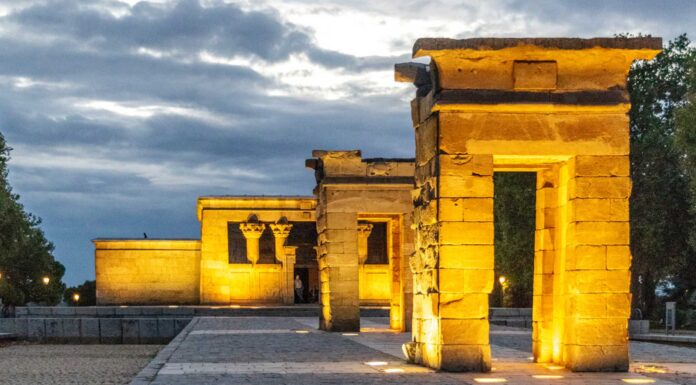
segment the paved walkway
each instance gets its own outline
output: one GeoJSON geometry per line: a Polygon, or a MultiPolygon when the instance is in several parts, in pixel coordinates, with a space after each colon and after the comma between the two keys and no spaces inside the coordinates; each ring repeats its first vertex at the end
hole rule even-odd
{"type": "Polygon", "coordinates": [[[362,319],[362,333],[327,333],[316,330],[317,318],[248,317],[244,318],[197,318],[138,375],[131,384],[254,384],[263,385],[286,384],[308,385],[313,384],[468,384],[506,382],[512,384],[608,384],[641,383],[668,384],[696,384],[696,349],[645,343],[631,343],[634,362],[631,373],[572,373],[553,365],[534,364],[530,362],[531,337],[529,330],[494,326],[491,337],[494,360],[492,373],[438,373],[419,366],[406,364],[401,355],[401,344],[410,339],[410,335],[388,332],[385,319],[362,319]]]}

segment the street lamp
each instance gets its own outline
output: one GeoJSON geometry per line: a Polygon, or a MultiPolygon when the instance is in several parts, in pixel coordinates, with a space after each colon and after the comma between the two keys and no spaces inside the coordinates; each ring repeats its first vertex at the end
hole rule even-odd
{"type": "Polygon", "coordinates": [[[499,283],[504,287],[507,280],[505,276],[500,276],[499,279],[499,283]]]}
{"type": "Polygon", "coordinates": [[[48,276],[44,276],[42,280],[44,285],[48,285],[50,282],[50,278],[48,276]]]}
{"type": "Polygon", "coordinates": [[[76,302],[77,303],[80,299],[80,294],[78,293],[74,293],[72,297],[74,302],[76,302]]]}

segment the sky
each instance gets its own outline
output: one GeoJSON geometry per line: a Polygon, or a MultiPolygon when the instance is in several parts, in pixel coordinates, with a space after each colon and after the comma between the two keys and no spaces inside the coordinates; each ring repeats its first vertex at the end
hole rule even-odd
{"type": "Polygon", "coordinates": [[[696,37],[696,1],[629,1],[489,0],[485,1],[413,0],[389,1],[353,0],[336,1],[266,0],[233,2],[213,0],[149,1],[87,0],[30,1],[0,0],[0,131],[12,148],[9,179],[25,208],[43,219],[42,228],[55,246],[55,257],[66,266],[65,282],[72,286],[95,276],[92,239],[100,237],[141,237],[144,231],[151,238],[198,238],[201,232],[196,216],[196,198],[205,195],[310,195],[314,184],[313,171],[303,168],[313,149],[361,149],[364,157],[413,157],[415,151],[409,103],[415,92],[412,85],[393,82],[393,63],[408,61],[413,43],[420,37],[597,37],[620,33],[649,34],[669,40],[684,32],[696,37]]]}

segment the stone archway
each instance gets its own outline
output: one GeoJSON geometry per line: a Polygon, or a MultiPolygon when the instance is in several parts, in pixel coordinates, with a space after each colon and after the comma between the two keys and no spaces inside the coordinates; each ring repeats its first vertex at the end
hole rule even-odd
{"type": "Polygon", "coordinates": [[[537,171],[538,186],[533,318],[533,349],[535,362],[555,362],[576,371],[611,371],[628,369],[627,321],[630,310],[630,266],[628,204],[630,194],[627,73],[634,59],[651,59],[661,48],[660,38],[599,38],[595,39],[419,39],[414,46],[414,57],[431,56],[430,66],[413,63],[396,65],[396,79],[415,83],[419,90],[411,105],[416,137],[416,196],[415,200],[416,254],[412,263],[414,279],[413,341],[407,347],[411,360],[438,369],[454,371],[489,371],[491,367],[488,315],[488,296],[493,286],[493,171],[537,171]]]}

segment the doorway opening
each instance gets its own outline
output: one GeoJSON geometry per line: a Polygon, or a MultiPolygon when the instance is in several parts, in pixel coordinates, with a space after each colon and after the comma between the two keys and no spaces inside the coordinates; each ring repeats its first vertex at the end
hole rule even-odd
{"type": "Polygon", "coordinates": [[[489,297],[490,341],[493,356],[501,360],[529,362],[529,358],[532,354],[532,312],[535,248],[536,208],[536,172],[494,172],[494,251],[495,255],[494,272],[495,279],[493,289],[489,297]]]}

